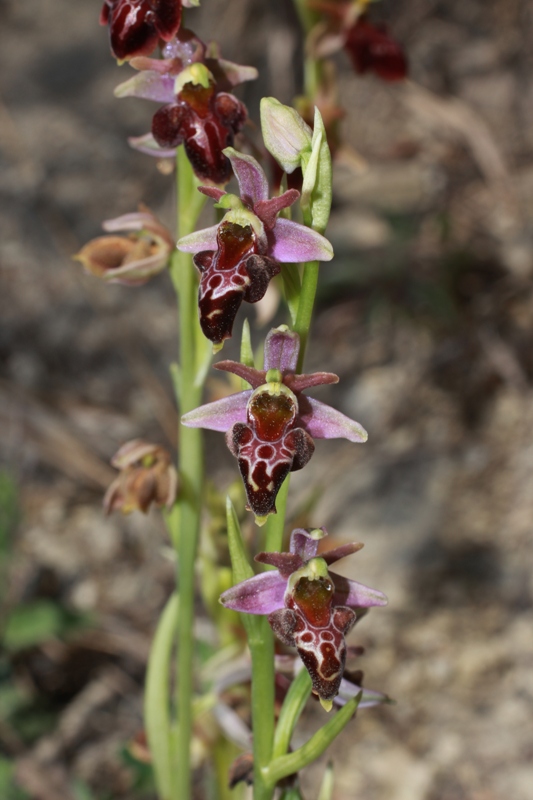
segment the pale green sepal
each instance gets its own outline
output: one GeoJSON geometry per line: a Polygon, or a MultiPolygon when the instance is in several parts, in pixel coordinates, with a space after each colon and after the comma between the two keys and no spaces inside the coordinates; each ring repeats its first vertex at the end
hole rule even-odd
{"type": "Polygon", "coordinates": [[[145,688],[144,711],[145,724],[149,748],[152,756],[152,764],[159,796],[165,799],[175,797],[176,792],[175,779],[176,773],[172,755],[175,751],[171,746],[171,736],[172,730],[169,705],[170,665],[178,618],[179,598],[176,593],[170,597],[159,620],[148,661],[145,688]]]}
{"type": "Polygon", "coordinates": [[[296,725],[311,693],[312,684],[309,674],[305,668],[300,671],[291,685],[282,705],[275,732],[273,751],[273,759],[283,756],[288,752],[292,736],[296,725]]]}
{"type": "Polygon", "coordinates": [[[284,105],[273,97],[262,98],[260,105],[261,125],[263,138],[266,148],[287,173],[291,173],[301,165],[302,153],[311,152],[312,142],[312,130],[294,108],[284,105]]]}
{"type": "Polygon", "coordinates": [[[206,88],[215,83],[214,77],[208,68],[204,64],[196,62],[183,70],[177,75],[174,86],[174,90],[177,95],[180,92],[186,84],[190,83],[194,85],[200,85],[206,88]]]}
{"type": "Polygon", "coordinates": [[[318,759],[348,723],[355,712],[362,696],[362,691],[350,701],[302,746],[292,753],[274,759],[269,766],[262,770],[264,780],[266,784],[273,787],[281,779],[299,771],[312,762],[318,759]]]}
{"type": "Polygon", "coordinates": [[[333,763],[329,762],[326,768],[322,782],[317,800],[332,800],[333,795],[334,777],[334,772],[333,763]]]}
{"type": "Polygon", "coordinates": [[[281,274],[283,282],[284,294],[291,318],[292,324],[295,325],[297,317],[299,301],[301,289],[301,280],[297,264],[281,264],[281,274]]]}
{"type": "MultiPolygon", "coordinates": [[[[310,202],[313,229],[324,234],[329,218],[332,199],[332,161],[325,128],[320,111],[315,107],[314,127],[313,131],[312,152],[309,163],[308,170],[311,170],[311,164],[316,160],[316,169],[313,165],[313,173],[310,172],[309,181],[313,180],[313,188],[311,189],[310,202]]],[[[303,184],[302,199],[306,190],[307,170],[305,170],[303,184]]]]}

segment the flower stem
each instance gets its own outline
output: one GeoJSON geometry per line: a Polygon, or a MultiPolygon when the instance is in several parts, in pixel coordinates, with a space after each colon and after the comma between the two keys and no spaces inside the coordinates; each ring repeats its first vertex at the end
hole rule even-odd
{"type": "MultiPolygon", "coordinates": [[[[178,625],[177,676],[177,704],[178,726],[176,765],[176,800],[190,800],[191,790],[190,749],[192,733],[192,720],[194,640],[193,627],[194,617],[195,563],[200,526],[201,500],[203,481],[203,464],[202,437],[200,429],[181,427],[178,445],[178,459],[181,484],[178,502],[180,509],[180,530],[177,566],[177,581],[180,598],[178,625]]],[[[197,364],[198,320],[196,307],[197,279],[190,255],[175,250],[171,266],[171,276],[178,295],[179,307],[180,380],[178,401],[181,415],[200,405],[203,386],[196,379],[197,364]]],[[[197,190],[193,172],[183,148],[179,146],[177,154],[177,228],[178,238],[193,232],[203,202],[197,190]]]]}
{"type": "Polygon", "coordinates": [[[302,280],[302,285],[296,320],[294,327],[295,332],[299,334],[300,340],[300,348],[297,367],[297,372],[302,372],[303,365],[315,299],[318,281],[319,262],[313,261],[305,264],[302,280]]]}

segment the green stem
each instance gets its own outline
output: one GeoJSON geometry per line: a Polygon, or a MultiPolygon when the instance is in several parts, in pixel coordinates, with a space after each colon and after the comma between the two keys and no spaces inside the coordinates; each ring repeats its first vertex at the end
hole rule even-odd
{"type": "Polygon", "coordinates": [[[297,369],[298,372],[302,372],[303,365],[309,333],[314,305],[318,281],[319,265],[318,261],[305,263],[303,272],[301,293],[298,307],[298,311],[294,329],[300,335],[300,348],[297,369]]]}
{"type": "MultiPolygon", "coordinates": [[[[180,530],[177,574],[180,602],[178,623],[177,680],[177,705],[178,729],[176,763],[176,800],[190,800],[191,790],[190,749],[192,733],[192,720],[194,642],[193,625],[194,621],[195,565],[200,526],[201,500],[203,481],[203,461],[201,430],[180,426],[178,453],[180,479],[179,512],[180,530]]],[[[195,408],[201,403],[202,385],[196,381],[198,359],[196,342],[200,341],[198,334],[197,297],[197,279],[190,255],[176,250],[171,265],[171,276],[178,295],[179,305],[180,366],[179,406],[181,415],[195,408]]],[[[182,147],[177,152],[177,228],[178,238],[188,234],[194,230],[203,202],[197,190],[192,169],[182,147]]]]}
{"type": "Polygon", "coordinates": [[[273,634],[266,617],[262,617],[258,620],[257,631],[249,640],[252,662],[252,709],[253,731],[254,775],[254,785],[253,794],[254,800],[272,800],[275,786],[266,784],[264,778],[265,771],[271,762],[272,757],[274,734],[274,713],[275,695],[274,672],[274,641],[273,634]]]}

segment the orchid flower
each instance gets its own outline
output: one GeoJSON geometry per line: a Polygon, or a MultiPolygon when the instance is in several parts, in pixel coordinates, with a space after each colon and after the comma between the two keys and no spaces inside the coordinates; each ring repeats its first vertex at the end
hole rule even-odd
{"type": "Polygon", "coordinates": [[[229,449],[238,459],[239,467],[245,486],[249,506],[256,516],[256,523],[263,524],[267,514],[276,513],[275,501],[278,491],[289,472],[301,469],[310,459],[314,451],[313,438],[345,438],[353,442],[365,442],[368,434],[359,424],[327,405],[302,394],[305,389],[318,385],[338,383],[338,376],[332,373],[295,374],[300,343],[298,334],[289,331],[286,325],[270,331],[265,340],[265,369],[260,371],[234,361],[221,361],[213,366],[218,369],[236,374],[248,382],[252,388],[202,406],[184,415],[181,422],[187,426],[227,432],[226,439],[229,449]]]}
{"type": "Polygon", "coordinates": [[[317,556],[319,540],[328,534],[323,528],[313,530],[295,529],[291,535],[289,553],[260,553],[254,558],[258,562],[272,566],[277,569],[256,575],[236,585],[222,594],[220,600],[225,607],[244,613],[268,615],[269,622],[277,637],[286,645],[295,647],[312,680],[312,690],[326,710],[330,710],[341,686],[347,652],[345,637],[353,627],[357,619],[357,611],[387,604],[385,594],[327,570],[329,565],[361,549],[363,544],[349,543],[317,556]]]}
{"type": "Polygon", "coordinates": [[[111,49],[116,58],[121,62],[137,55],[148,55],[154,50],[160,39],[167,42],[174,37],[178,31],[181,23],[182,5],[187,6],[199,4],[190,0],[105,0],[100,14],[100,24],[109,26],[111,49]]]}
{"type": "Polygon", "coordinates": [[[290,206],[299,198],[299,192],[293,189],[270,199],[267,179],[261,167],[253,157],[236,152],[232,147],[223,151],[230,161],[239,184],[240,197],[213,187],[198,187],[201,191],[217,201],[219,207],[228,209],[221,223],[181,238],[177,244],[177,249],[194,254],[194,262],[201,274],[199,293],[200,324],[205,335],[219,350],[226,338],[231,337],[234,320],[242,301],[254,303],[263,298],[272,277],[280,272],[280,262],[294,263],[318,260],[329,261],[333,256],[332,244],[319,233],[298,223],[278,216],[281,210],[290,206]]]}
{"type": "Polygon", "coordinates": [[[202,180],[219,185],[227,183],[231,176],[230,162],[223,153],[224,148],[233,144],[235,134],[240,131],[247,118],[246,107],[229,92],[234,86],[257,77],[257,69],[243,66],[220,58],[218,47],[213,44],[206,45],[190,31],[182,29],[175,38],[164,46],[162,59],[138,57],[132,59],[131,64],[140,73],[117,87],[115,94],[119,97],[133,96],[164,103],[152,120],[152,134],[130,139],[130,144],[145,153],[160,157],[174,155],[176,148],[182,144],[197,176],[202,180]]]}

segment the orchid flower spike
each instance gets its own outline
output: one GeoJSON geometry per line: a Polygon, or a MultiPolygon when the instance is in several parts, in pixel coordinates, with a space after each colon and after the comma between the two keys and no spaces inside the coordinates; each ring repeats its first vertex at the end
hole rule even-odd
{"type": "Polygon", "coordinates": [[[295,529],[291,535],[289,553],[261,553],[256,556],[255,561],[273,566],[275,570],[264,572],[242,582],[223,593],[219,601],[226,607],[243,613],[266,614],[270,624],[276,635],[285,645],[295,647],[312,680],[312,690],[326,710],[330,710],[334,699],[339,693],[346,660],[347,651],[345,637],[353,627],[358,617],[357,612],[375,606],[386,606],[387,599],[383,593],[329,571],[329,565],[363,548],[360,543],[350,543],[318,555],[318,543],[327,533],[325,528],[311,530],[295,529]]]}
{"type": "Polygon", "coordinates": [[[329,406],[301,393],[306,389],[317,385],[338,383],[338,376],[331,373],[295,374],[300,344],[299,335],[282,326],[269,332],[265,341],[265,370],[257,370],[237,362],[223,361],[215,364],[215,368],[238,375],[249,383],[252,388],[200,407],[184,415],[181,420],[184,425],[226,432],[226,441],[231,452],[237,457],[247,496],[248,506],[254,513],[258,524],[264,524],[267,514],[276,513],[275,501],[278,491],[289,472],[298,470],[305,466],[314,452],[314,438],[345,438],[353,442],[365,442],[368,435],[361,425],[329,406]]]}
{"type": "Polygon", "coordinates": [[[267,179],[261,167],[253,157],[239,153],[231,147],[223,151],[230,161],[239,184],[240,197],[212,187],[199,187],[200,191],[216,200],[218,207],[228,210],[220,224],[180,238],[177,249],[194,254],[194,262],[200,272],[199,303],[200,323],[205,336],[214,344],[216,350],[220,349],[225,339],[231,337],[234,320],[242,301],[254,303],[263,298],[272,277],[280,272],[280,262],[294,263],[318,260],[329,261],[333,256],[332,244],[319,233],[293,221],[278,216],[281,210],[290,206],[298,199],[300,193],[293,189],[270,199],[267,179]]]}

